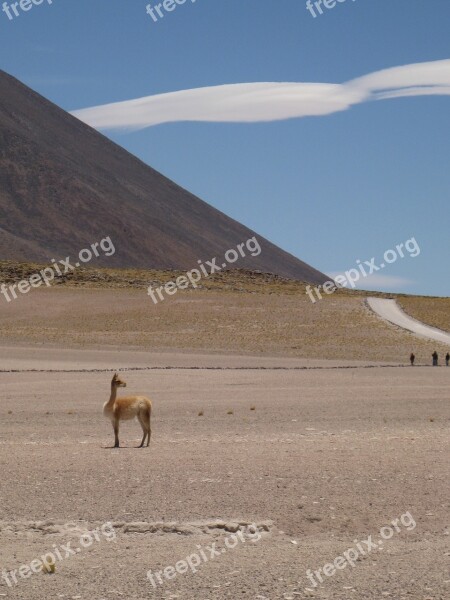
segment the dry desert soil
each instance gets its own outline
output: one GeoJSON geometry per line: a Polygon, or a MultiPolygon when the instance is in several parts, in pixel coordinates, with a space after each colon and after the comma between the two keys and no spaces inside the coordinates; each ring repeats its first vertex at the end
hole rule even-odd
{"type": "MultiPolygon", "coordinates": [[[[380,321],[365,305],[365,294],[341,291],[313,305],[307,298],[303,285],[240,273],[152,305],[137,274],[109,282],[106,271],[93,280],[65,281],[45,290],[37,290],[10,303],[0,301],[0,571],[0,596],[28,600],[54,599],[127,600],[161,599],[214,600],[243,598],[265,600],[308,598],[444,600],[450,596],[449,482],[450,368],[428,366],[435,346],[442,357],[446,349],[380,321]],[[114,368],[128,384],[126,394],[147,394],[154,403],[151,447],[137,450],[141,435],[137,421],[121,426],[121,448],[114,450],[111,424],[102,417],[102,403],[107,400],[114,368]],[[26,567],[50,551],[56,555],[55,573],[34,573],[26,567]],[[415,350],[418,367],[407,365],[410,351],[415,350]]],[[[445,329],[449,301],[398,298],[407,313],[445,329]]]]}

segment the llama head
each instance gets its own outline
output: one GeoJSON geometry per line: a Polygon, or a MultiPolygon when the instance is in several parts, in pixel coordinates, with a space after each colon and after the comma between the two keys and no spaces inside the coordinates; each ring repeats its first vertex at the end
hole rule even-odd
{"type": "Polygon", "coordinates": [[[119,373],[115,373],[112,380],[111,385],[114,387],[126,387],[126,382],[121,379],[120,378],[118,374],[119,373]]]}

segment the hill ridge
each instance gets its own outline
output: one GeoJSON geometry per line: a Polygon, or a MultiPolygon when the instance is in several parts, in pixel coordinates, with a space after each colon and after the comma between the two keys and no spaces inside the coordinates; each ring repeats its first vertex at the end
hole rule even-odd
{"type": "Polygon", "coordinates": [[[96,258],[96,264],[111,267],[125,267],[187,270],[195,267],[198,261],[222,255],[228,250],[256,235],[262,248],[260,256],[241,258],[235,265],[239,267],[274,273],[284,277],[321,284],[328,278],[312,267],[279,248],[250,229],[209,205],[149,166],[132,154],[4,72],[0,71],[1,98],[0,103],[0,249],[2,259],[40,262],[77,254],[79,250],[107,236],[112,238],[117,250],[113,256],[96,258]]]}

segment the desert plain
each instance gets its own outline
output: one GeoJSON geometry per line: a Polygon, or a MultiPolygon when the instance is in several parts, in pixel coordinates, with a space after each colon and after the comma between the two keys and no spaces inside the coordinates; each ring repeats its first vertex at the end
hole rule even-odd
{"type": "MultiPolygon", "coordinates": [[[[449,428],[450,368],[429,366],[434,348],[442,355],[447,349],[381,321],[366,308],[364,294],[338,293],[313,306],[300,286],[280,281],[261,286],[246,277],[175,296],[154,307],[141,287],[94,283],[62,284],[0,306],[0,570],[0,597],[24,599],[144,600],[148,598],[202,600],[247,598],[257,600],[309,598],[445,600],[450,591],[449,496],[449,428]],[[121,449],[113,449],[112,425],[101,414],[115,369],[127,383],[126,394],[147,394],[153,401],[151,447],[138,449],[142,431],[136,420],[120,426],[121,449]],[[62,552],[53,573],[18,573],[18,569],[57,549],[62,552]],[[83,546],[83,535],[96,529],[98,538],[83,546]],[[407,356],[414,350],[418,365],[410,368],[407,356]],[[354,564],[338,562],[347,553],[354,564]]],[[[448,301],[439,299],[397,298],[407,311],[447,330],[448,301]]]]}

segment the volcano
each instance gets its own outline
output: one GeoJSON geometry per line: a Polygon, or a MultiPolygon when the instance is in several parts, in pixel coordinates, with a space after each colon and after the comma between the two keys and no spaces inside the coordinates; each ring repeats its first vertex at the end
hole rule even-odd
{"type": "Polygon", "coordinates": [[[99,133],[4,72],[0,71],[1,98],[0,107],[0,257],[7,260],[41,262],[77,254],[81,250],[109,235],[114,242],[116,253],[110,257],[101,256],[96,259],[96,265],[114,267],[188,270],[194,268],[198,261],[221,255],[256,235],[262,249],[260,256],[240,258],[235,267],[257,270],[311,283],[323,283],[328,277],[270,242],[187,191],[99,133]]]}

